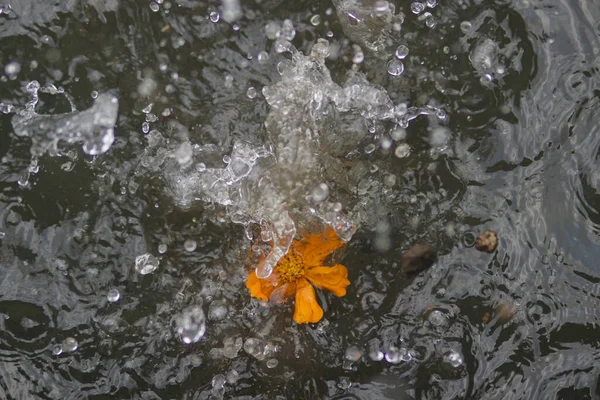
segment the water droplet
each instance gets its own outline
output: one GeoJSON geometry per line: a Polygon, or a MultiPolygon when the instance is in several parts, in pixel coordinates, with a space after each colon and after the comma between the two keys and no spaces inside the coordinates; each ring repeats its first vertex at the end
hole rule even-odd
{"type": "Polygon", "coordinates": [[[7,63],[5,67],[5,75],[11,80],[12,80],[16,79],[18,74],[21,70],[21,66],[18,62],[14,61],[7,63]]]}
{"type": "Polygon", "coordinates": [[[235,370],[231,369],[233,370],[228,371],[226,375],[226,379],[229,384],[234,384],[238,381],[239,377],[239,373],[235,370]]]}
{"type": "Polygon", "coordinates": [[[411,11],[415,14],[417,15],[424,11],[425,7],[425,4],[418,2],[413,2],[411,5],[411,11]]]}
{"type": "Polygon", "coordinates": [[[93,99],[96,99],[98,97],[99,93],[97,91],[93,90],[90,95],[91,95],[92,100],[93,99]]]}
{"type": "Polygon", "coordinates": [[[150,274],[158,268],[159,264],[159,260],[151,254],[147,253],[136,257],[135,262],[135,268],[138,273],[142,275],[150,274]]]}
{"type": "Polygon", "coordinates": [[[401,128],[396,128],[398,129],[394,129],[390,134],[391,138],[396,141],[404,140],[406,138],[407,134],[406,130],[401,128]]]}
{"type": "Polygon", "coordinates": [[[362,355],[362,351],[356,346],[351,346],[346,350],[345,355],[345,359],[349,361],[355,362],[359,360],[361,360],[360,359],[362,355]]]}
{"type": "Polygon", "coordinates": [[[211,21],[211,22],[216,23],[220,20],[220,14],[218,12],[214,11],[212,11],[211,13],[210,11],[209,17],[211,21]]]}
{"type": "Polygon", "coordinates": [[[254,99],[256,97],[257,93],[256,89],[253,87],[249,87],[247,90],[246,94],[249,99],[254,99]]]}
{"type": "Polygon", "coordinates": [[[388,350],[385,355],[387,361],[393,364],[398,364],[402,362],[407,362],[412,360],[412,356],[408,350],[404,348],[399,349],[394,346],[390,346],[388,350]]]}
{"type": "Polygon", "coordinates": [[[53,348],[52,352],[54,355],[58,355],[62,354],[63,350],[61,345],[57,345],[53,348]]]}
{"type": "Polygon", "coordinates": [[[402,62],[396,59],[389,61],[387,67],[387,71],[389,75],[396,76],[401,75],[404,71],[404,66],[402,62]]]}
{"type": "Polygon", "coordinates": [[[142,131],[145,135],[146,134],[149,132],[150,128],[150,126],[148,122],[144,121],[142,124],[142,131]]]}
{"type": "Polygon", "coordinates": [[[396,59],[397,58],[401,60],[404,59],[408,56],[409,52],[409,48],[408,47],[404,45],[399,45],[395,52],[396,59]]]}
{"type": "Polygon", "coordinates": [[[112,303],[115,302],[117,302],[120,298],[120,294],[117,288],[111,288],[107,293],[107,300],[112,303]]]}
{"type": "Polygon", "coordinates": [[[158,12],[160,8],[158,4],[155,2],[151,2],[149,6],[151,10],[151,11],[156,12],[158,12]]]}
{"type": "Polygon", "coordinates": [[[168,248],[166,244],[162,243],[163,244],[159,244],[157,249],[160,254],[165,254],[168,248]]]}
{"type": "Polygon", "coordinates": [[[269,58],[269,54],[265,51],[258,52],[257,59],[260,64],[263,64],[267,62],[269,58]]]}
{"type": "Polygon", "coordinates": [[[186,239],[184,243],[184,247],[185,251],[190,252],[196,251],[195,250],[198,244],[192,239],[186,239]]]}
{"type": "Polygon", "coordinates": [[[313,190],[311,195],[314,202],[320,202],[326,199],[329,195],[329,188],[327,184],[325,183],[320,183],[320,184],[316,186],[313,190]]]}
{"type": "Polygon", "coordinates": [[[296,34],[295,27],[294,29],[293,23],[290,19],[286,19],[283,22],[281,32],[283,37],[288,41],[292,41],[294,38],[296,34]]]}
{"type": "Polygon", "coordinates": [[[359,64],[363,62],[364,60],[364,53],[361,48],[361,47],[357,45],[353,45],[353,55],[352,62],[355,64],[359,64]]]}
{"type": "Polygon", "coordinates": [[[438,310],[432,310],[429,314],[427,319],[432,325],[440,327],[447,325],[448,321],[448,319],[444,313],[442,311],[438,310]]]}
{"type": "Polygon", "coordinates": [[[204,336],[206,329],[205,315],[202,309],[199,305],[193,305],[184,309],[176,321],[177,325],[176,329],[182,343],[187,344],[196,343],[204,336]]]}
{"type": "Polygon", "coordinates": [[[426,0],[426,3],[427,7],[431,8],[435,8],[437,5],[437,0],[426,0]]]}
{"type": "Polygon", "coordinates": [[[266,364],[267,368],[271,368],[269,369],[275,368],[278,364],[278,360],[274,358],[270,358],[272,359],[267,360],[266,364]]]}
{"type": "Polygon", "coordinates": [[[463,358],[461,354],[459,352],[452,350],[444,355],[444,361],[448,363],[453,367],[455,368],[460,367],[463,363],[463,358]]]}
{"type": "Polygon", "coordinates": [[[68,337],[62,341],[62,350],[66,352],[72,352],[78,349],[78,343],[76,339],[72,337],[68,337]]]}
{"type": "Polygon", "coordinates": [[[397,146],[397,147],[394,153],[395,156],[399,158],[403,158],[407,157],[410,153],[410,147],[407,143],[402,143],[397,146]]]}
{"type": "Polygon", "coordinates": [[[321,23],[321,19],[320,15],[316,14],[317,15],[313,15],[310,19],[310,23],[314,26],[317,26],[321,23]]]}
{"type": "Polygon", "coordinates": [[[365,145],[364,151],[366,154],[370,154],[374,152],[376,150],[377,146],[375,144],[371,143],[366,146],[365,145]]]}

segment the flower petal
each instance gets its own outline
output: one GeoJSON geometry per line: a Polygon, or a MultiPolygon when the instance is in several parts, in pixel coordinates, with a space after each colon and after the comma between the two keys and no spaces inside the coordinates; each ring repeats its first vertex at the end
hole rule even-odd
{"type": "Polygon", "coordinates": [[[293,244],[294,249],[302,254],[304,263],[308,267],[320,266],[328,256],[336,250],[344,246],[344,242],[331,227],[327,226],[324,233],[309,234],[300,240],[294,241],[293,244]]]}
{"type": "Polygon", "coordinates": [[[315,290],[307,280],[302,278],[297,281],[296,287],[295,310],[293,318],[298,324],[311,323],[317,323],[323,316],[323,310],[317,302],[315,290]]]}
{"type": "Polygon", "coordinates": [[[259,279],[254,270],[248,277],[246,283],[246,287],[250,290],[251,296],[263,300],[268,301],[276,286],[273,285],[271,279],[259,279]]]}
{"type": "Polygon", "coordinates": [[[295,296],[296,286],[296,282],[291,282],[289,283],[285,283],[281,284],[274,289],[269,298],[269,302],[274,303],[279,303],[283,302],[288,298],[295,296]]]}
{"type": "Polygon", "coordinates": [[[334,294],[339,297],[345,296],[346,292],[346,288],[351,282],[347,279],[348,275],[346,267],[339,264],[332,267],[321,266],[308,269],[305,276],[315,287],[330,291],[334,294]]]}

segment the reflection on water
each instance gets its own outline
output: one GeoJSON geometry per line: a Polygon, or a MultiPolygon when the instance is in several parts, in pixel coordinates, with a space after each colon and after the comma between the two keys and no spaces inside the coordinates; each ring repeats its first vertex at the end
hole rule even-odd
{"type": "Polygon", "coordinates": [[[46,2],[8,0],[0,5],[0,324],[1,398],[411,398],[595,398],[598,394],[600,280],[596,265],[600,207],[597,162],[600,134],[595,116],[599,108],[597,54],[600,49],[600,7],[586,1],[414,1],[250,2],[197,0],[46,2]],[[297,231],[315,224],[330,224],[348,243],[339,261],[348,267],[350,284],[345,298],[320,293],[325,318],[313,326],[291,324],[292,308],[252,300],[244,285],[253,262],[265,253],[264,274],[284,255],[297,231]],[[400,273],[401,252],[417,243],[430,243],[441,255],[432,268],[409,280],[400,273]],[[490,254],[475,250],[475,238],[487,229],[498,232],[500,247],[490,254]]]}

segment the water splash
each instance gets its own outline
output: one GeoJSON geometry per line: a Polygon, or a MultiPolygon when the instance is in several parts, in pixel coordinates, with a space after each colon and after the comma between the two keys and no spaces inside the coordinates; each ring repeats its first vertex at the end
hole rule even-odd
{"type": "Polygon", "coordinates": [[[26,87],[26,91],[30,94],[31,98],[24,109],[17,112],[12,119],[12,123],[15,134],[22,137],[30,137],[32,141],[30,152],[35,158],[47,153],[54,156],[61,155],[60,143],[82,143],[83,151],[89,155],[98,155],[107,152],[114,142],[114,132],[118,111],[118,98],[108,93],[99,94],[92,107],[83,111],[77,111],[69,96],[65,94],[63,90],[52,85],[41,87],[37,81],[32,81],[26,87]],[[38,114],[35,109],[39,101],[39,92],[55,95],[61,94],[65,95],[71,104],[71,112],[62,114],[38,114]]]}

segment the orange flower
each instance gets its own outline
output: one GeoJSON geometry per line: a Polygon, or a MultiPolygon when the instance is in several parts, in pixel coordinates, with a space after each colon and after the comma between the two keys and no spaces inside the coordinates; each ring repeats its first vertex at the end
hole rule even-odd
{"type": "Polygon", "coordinates": [[[246,286],[250,291],[252,296],[259,299],[280,302],[295,295],[295,310],[293,318],[297,323],[317,323],[323,316],[323,311],[317,301],[313,285],[318,288],[328,290],[337,296],[342,298],[346,293],[346,287],[350,284],[346,267],[340,264],[330,267],[322,266],[325,259],[336,250],[343,247],[344,243],[338,236],[329,226],[324,234],[311,234],[300,240],[294,240],[287,254],[279,261],[270,277],[266,279],[259,279],[254,270],[247,279],[246,286]]]}

